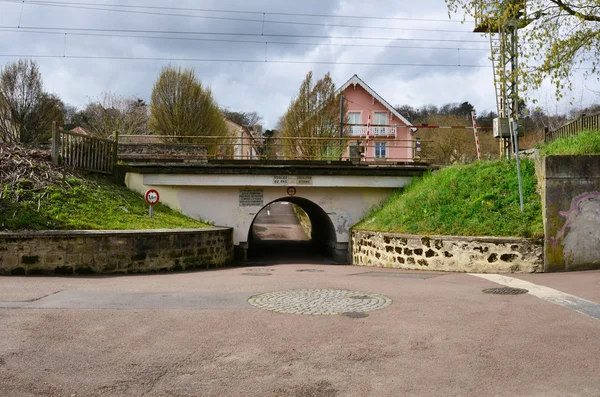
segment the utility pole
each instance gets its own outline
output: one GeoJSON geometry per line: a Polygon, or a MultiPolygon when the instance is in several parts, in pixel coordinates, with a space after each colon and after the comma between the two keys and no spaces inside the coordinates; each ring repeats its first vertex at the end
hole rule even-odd
{"type": "Polygon", "coordinates": [[[500,139],[500,156],[511,159],[511,151],[515,156],[517,164],[521,211],[524,212],[524,208],[518,142],[519,97],[518,86],[518,29],[527,26],[532,20],[527,18],[526,7],[526,0],[497,0],[493,2],[481,0],[474,14],[475,20],[475,27],[474,32],[485,33],[489,35],[494,78],[494,85],[498,116],[494,121],[494,136],[500,139]]]}

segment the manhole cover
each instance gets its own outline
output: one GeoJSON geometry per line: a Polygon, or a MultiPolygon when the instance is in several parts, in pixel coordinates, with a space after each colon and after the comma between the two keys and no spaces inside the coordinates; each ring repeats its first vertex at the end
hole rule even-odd
{"type": "Polygon", "coordinates": [[[390,305],[392,301],[389,297],[382,295],[355,291],[331,289],[302,289],[267,293],[254,296],[247,300],[250,304],[258,308],[282,313],[316,315],[339,315],[349,312],[356,312],[361,313],[384,308],[390,305]]]}
{"type": "Polygon", "coordinates": [[[299,269],[301,270],[297,270],[297,272],[324,272],[324,270],[316,269],[299,269]]]}
{"type": "Polygon", "coordinates": [[[259,268],[249,268],[244,270],[247,272],[273,272],[274,270],[275,269],[259,268]]]}
{"type": "Polygon", "coordinates": [[[259,272],[253,272],[249,273],[242,273],[242,275],[251,276],[271,276],[272,274],[273,273],[259,272]]]}
{"type": "Polygon", "coordinates": [[[514,295],[525,294],[529,292],[529,291],[525,289],[506,287],[498,287],[500,288],[495,288],[485,289],[481,292],[488,294],[510,295],[514,295]]]}
{"type": "Polygon", "coordinates": [[[342,316],[353,318],[364,318],[368,317],[368,315],[367,313],[357,312],[345,312],[341,314],[343,315],[342,316]]]}

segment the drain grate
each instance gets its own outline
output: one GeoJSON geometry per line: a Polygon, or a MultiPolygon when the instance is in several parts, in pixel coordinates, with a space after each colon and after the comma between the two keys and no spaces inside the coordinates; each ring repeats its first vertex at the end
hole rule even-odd
{"type": "Polygon", "coordinates": [[[324,270],[316,269],[299,269],[301,270],[297,270],[297,272],[324,272],[324,270]]]}
{"type": "Polygon", "coordinates": [[[341,315],[345,317],[356,318],[364,318],[368,317],[368,315],[367,313],[359,312],[345,312],[341,315]]]}
{"type": "Polygon", "coordinates": [[[253,272],[249,273],[242,273],[242,275],[251,276],[271,276],[272,274],[273,273],[259,272],[253,272]]]}
{"type": "Polygon", "coordinates": [[[488,294],[509,295],[516,295],[525,294],[529,292],[529,291],[525,289],[506,287],[501,287],[497,288],[493,288],[485,289],[481,292],[488,294]]]}
{"type": "Polygon", "coordinates": [[[248,268],[250,269],[245,269],[246,272],[271,272],[275,271],[275,269],[259,268],[248,268]]]}

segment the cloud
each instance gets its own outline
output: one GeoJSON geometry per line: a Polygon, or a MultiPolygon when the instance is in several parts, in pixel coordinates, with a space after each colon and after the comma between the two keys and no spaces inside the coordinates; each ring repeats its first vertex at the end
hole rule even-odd
{"type": "MultiPolygon", "coordinates": [[[[409,104],[413,106],[469,101],[479,110],[494,110],[495,104],[491,67],[485,39],[471,32],[471,25],[447,21],[447,10],[440,0],[427,0],[403,3],[402,8],[393,0],[360,1],[350,0],[305,0],[301,2],[223,0],[199,2],[190,0],[166,3],[158,0],[146,0],[140,4],[163,7],[250,11],[237,13],[125,8],[121,10],[143,11],[147,14],[84,9],[103,7],[84,5],[89,0],[69,0],[85,8],[58,7],[6,2],[0,2],[0,25],[19,32],[2,31],[0,54],[56,56],[35,58],[40,65],[47,90],[58,94],[65,102],[82,107],[89,99],[108,91],[149,100],[152,86],[163,66],[172,64],[195,68],[197,76],[211,89],[220,105],[238,111],[256,111],[263,115],[267,128],[274,127],[296,93],[306,73],[312,70],[317,78],[330,71],[335,82],[340,85],[356,73],[391,104],[409,104]],[[153,58],[157,60],[100,59],[96,57],[153,58]],[[348,15],[382,16],[390,19],[349,18],[348,15]],[[95,29],[116,30],[100,32],[82,31],[78,34],[74,29],[95,29]],[[27,33],[38,28],[58,28],[40,33],[27,33]],[[311,15],[289,15],[294,14],[338,15],[334,18],[311,15]],[[181,14],[186,16],[152,15],[154,13],[181,14]],[[217,62],[199,62],[191,59],[221,60],[217,62]],[[355,37],[380,38],[376,40],[359,39],[355,37]],[[357,63],[389,64],[385,65],[362,65],[357,63]],[[483,65],[483,69],[463,65],[483,65]],[[180,32],[176,34],[162,34],[158,32],[180,32]],[[193,34],[189,32],[222,34],[193,34]],[[254,61],[242,63],[235,60],[254,61]]],[[[586,89],[581,102],[597,99],[597,95],[586,89]]],[[[581,82],[592,90],[600,91],[597,82],[581,82]]],[[[0,63],[19,58],[2,56],[0,63]]]]}

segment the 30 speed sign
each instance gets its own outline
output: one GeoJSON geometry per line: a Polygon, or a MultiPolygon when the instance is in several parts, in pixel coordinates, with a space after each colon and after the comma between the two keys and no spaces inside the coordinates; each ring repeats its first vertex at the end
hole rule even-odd
{"type": "Polygon", "coordinates": [[[153,189],[149,189],[145,194],[145,201],[151,206],[158,204],[160,200],[160,196],[157,190],[153,189]]]}

